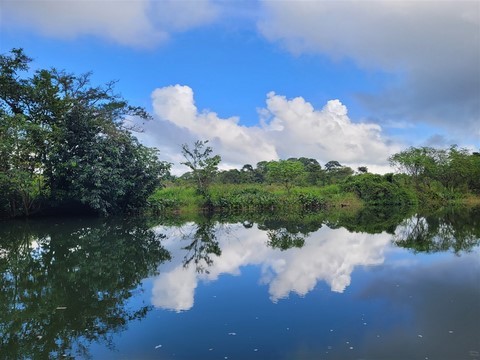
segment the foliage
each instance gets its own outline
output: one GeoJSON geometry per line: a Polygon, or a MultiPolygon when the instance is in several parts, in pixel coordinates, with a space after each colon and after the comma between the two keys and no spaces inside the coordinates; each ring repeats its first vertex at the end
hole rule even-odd
{"type": "Polygon", "coordinates": [[[338,161],[330,161],[325,164],[325,172],[323,175],[323,184],[335,184],[340,183],[354,174],[354,171],[350,167],[341,165],[338,161]]]}
{"type": "Polygon", "coordinates": [[[267,164],[267,177],[271,183],[279,183],[283,185],[288,193],[289,193],[296,179],[300,178],[305,173],[305,169],[303,163],[297,160],[281,160],[277,161],[272,161],[267,164]]]}
{"type": "Polygon", "coordinates": [[[250,187],[226,188],[216,188],[211,197],[212,207],[225,210],[263,210],[272,209],[279,204],[280,200],[275,194],[259,187],[248,186],[250,187]]]}
{"type": "Polygon", "coordinates": [[[361,199],[370,204],[379,204],[383,205],[392,204],[402,205],[415,203],[415,199],[414,195],[398,183],[394,181],[392,177],[375,174],[370,174],[367,173],[359,175],[353,176],[345,180],[345,181],[341,186],[344,192],[354,192],[361,199]]]}
{"type": "Polygon", "coordinates": [[[424,147],[418,148],[412,147],[406,150],[391,156],[389,160],[392,166],[396,167],[398,171],[409,175],[419,195],[426,199],[432,198],[438,201],[446,201],[454,199],[466,194],[470,191],[480,194],[480,155],[477,153],[471,153],[466,149],[460,149],[454,145],[447,149],[436,149],[429,147],[424,147]]]}
{"type": "Polygon", "coordinates": [[[218,165],[222,158],[218,155],[211,156],[213,150],[211,147],[207,146],[208,140],[203,141],[197,140],[194,144],[193,149],[190,149],[187,143],[182,145],[182,154],[187,161],[181,163],[191,169],[193,178],[195,179],[197,190],[202,196],[207,197],[208,195],[208,189],[218,170],[218,165]]]}
{"type": "Polygon", "coordinates": [[[31,60],[19,49],[13,49],[10,55],[0,55],[0,189],[4,190],[0,195],[0,210],[8,210],[11,216],[26,215],[40,208],[41,202],[57,207],[63,204],[80,203],[94,211],[103,214],[132,211],[145,205],[147,197],[160,183],[161,177],[168,174],[169,164],[158,161],[158,152],[142,145],[131,135],[132,127],[128,128],[124,121],[127,117],[150,118],[143,108],[130,106],[124,99],[114,93],[114,83],[109,83],[102,87],[91,87],[90,74],[76,75],[53,69],[36,71],[29,77],[22,76],[27,72],[31,60]]]}

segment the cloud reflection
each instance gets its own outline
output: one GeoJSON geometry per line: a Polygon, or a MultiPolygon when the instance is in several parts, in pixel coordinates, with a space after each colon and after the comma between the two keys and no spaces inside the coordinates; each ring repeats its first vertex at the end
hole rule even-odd
{"type": "Polygon", "coordinates": [[[198,273],[193,266],[184,267],[182,260],[185,254],[184,248],[188,242],[184,233],[195,233],[195,224],[189,224],[180,228],[162,228],[158,230],[167,235],[168,241],[163,244],[172,253],[172,262],[162,265],[159,276],[155,278],[152,296],[153,306],[176,311],[186,311],[194,306],[194,293],[199,281],[213,281],[223,274],[237,275],[241,273],[241,268],[250,265],[259,266],[261,270],[260,283],[268,285],[270,299],[274,302],[287,297],[292,292],[302,296],[313,290],[319,281],[325,281],[330,287],[332,291],[342,293],[350,285],[351,275],[355,267],[377,265],[384,263],[384,253],[391,240],[391,235],[384,233],[379,234],[351,233],[344,229],[331,229],[325,226],[308,236],[303,247],[283,251],[267,246],[268,239],[267,232],[254,227],[247,229],[240,224],[229,225],[228,234],[218,234],[220,227],[216,227],[217,237],[222,252],[220,256],[212,255],[213,262],[208,272],[198,273]]]}

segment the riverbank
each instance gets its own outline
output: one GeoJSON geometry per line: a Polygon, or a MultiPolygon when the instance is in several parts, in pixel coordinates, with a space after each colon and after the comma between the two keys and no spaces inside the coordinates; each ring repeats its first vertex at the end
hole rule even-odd
{"type": "Polygon", "coordinates": [[[149,210],[155,214],[174,213],[191,214],[205,212],[260,212],[264,211],[287,212],[318,211],[330,211],[337,210],[354,212],[367,206],[399,206],[413,208],[432,208],[448,206],[480,206],[480,195],[466,194],[449,199],[442,198],[428,199],[408,189],[403,189],[393,195],[386,189],[377,189],[366,194],[364,190],[357,187],[347,187],[337,184],[323,186],[295,187],[287,191],[284,187],[276,185],[248,184],[216,184],[211,186],[206,196],[201,195],[192,186],[171,186],[156,190],[150,197],[148,203],[149,210]]]}
{"type": "Polygon", "coordinates": [[[223,185],[213,185],[206,196],[198,194],[194,188],[186,186],[173,186],[157,190],[149,199],[149,209],[156,213],[169,212],[176,212],[189,213],[205,211],[223,212],[252,211],[284,211],[321,210],[340,208],[356,209],[363,206],[362,200],[352,192],[345,192],[337,185],[331,185],[323,187],[297,187],[288,191],[278,185],[259,185],[255,184],[223,185]]]}

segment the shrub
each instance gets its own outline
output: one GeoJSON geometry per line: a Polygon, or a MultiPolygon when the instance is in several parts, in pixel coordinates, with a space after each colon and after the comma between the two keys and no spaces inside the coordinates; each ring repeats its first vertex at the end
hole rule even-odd
{"type": "Polygon", "coordinates": [[[395,205],[412,204],[416,202],[416,199],[412,191],[396,182],[394,178],[388,175],[384,176],[376,174],[363,174],[351,177],[345,180],[341,187],[342,191],[353,192],[361,199],[367,203],[379,205],[395,205]]]}

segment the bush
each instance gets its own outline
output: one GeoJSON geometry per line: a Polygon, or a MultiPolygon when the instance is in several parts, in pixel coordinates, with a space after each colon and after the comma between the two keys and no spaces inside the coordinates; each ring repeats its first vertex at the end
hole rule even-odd
{"type": "Polygon", "coordinates": [[[367,203],[378,205],[399,205],[412,204],[416,203],[416,198],[412,191],[395,181],[395,177],[388,174],[384,176],[376,174],[360,174],[362,175],[353,176],[345,180],[341,187],[343,191],[355,193],[358,197],[367,203]]]}

